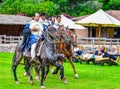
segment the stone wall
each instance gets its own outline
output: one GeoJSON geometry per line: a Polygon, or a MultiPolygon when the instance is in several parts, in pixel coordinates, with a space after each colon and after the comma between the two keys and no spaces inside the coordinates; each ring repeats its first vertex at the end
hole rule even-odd
{"type": "Polygon", "coordinates": [[[17,44],[0,44],[0,52],[14,52],[17,44]]]}
{"type": "MultiPolygon", "coordinates": [[[[0,44],[0,52],[14,52],[17,45],[18,44],[0,44]]],[[[92,51],[93,52],[97,50],[98,48],[98,46],[93,45],[95,46],[89,45],[84,45],[82,46],[83,48],[83,53],[91,52],[92,51]]],[[[105,46],[107,49],[111,49],[111,47],[112,46],[109,45],[105,46]]],[[[118,46],[117,45],[117,47],[118,47],[118,46]]]]}

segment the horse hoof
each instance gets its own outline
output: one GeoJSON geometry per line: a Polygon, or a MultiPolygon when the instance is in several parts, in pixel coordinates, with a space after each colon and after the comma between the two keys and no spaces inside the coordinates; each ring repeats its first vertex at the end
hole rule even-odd
{"type": "Polygon", "coordinates": [[[41,86],[41,88],[45,88],[45,86],[41,86]]]}
{"type": "Polygon", "coordinates": [[[65,79],[67,78],[64,78],[60,80],[63,80],[64,84],[67,84],[69,82],[65,79]]]}
{"type": "Polygon", "coordinates": [[[75,74],[75,78],[79,78],[78,74],[75,74]]]}
{"type": "Polygon", "coordinates": [[[47,79],[49,76],[46,76],[47,79]]]}
{"type": "Polygon", "coordinates": [[[54,71],[54,69],[52,67],[51,70],[52,74],[54,71]]]}
{"type": "Polygon", "coordinates": [[[27,76],[27,73],[26,72],[22,75],[27,76]]]}
{"type": "Polygon", "coordinates": [[[30,84],[33,84],[33,82],[34,81],[30,80],[30,84]]]}
{"type": "Polygon", "coordinates": [[[36,76],[35,79],[39,82],[40,81],[39,76],[36,76]]]}
{"type": "Polygon", "coordinates": [[[68,82],[65,78],[64,83],[64,84],[68,84],[68,82]]]}
{"type": "Polygon", "coordinates": [[[16,84],[19,84],[19,81],[16,81],[16,84]]]}

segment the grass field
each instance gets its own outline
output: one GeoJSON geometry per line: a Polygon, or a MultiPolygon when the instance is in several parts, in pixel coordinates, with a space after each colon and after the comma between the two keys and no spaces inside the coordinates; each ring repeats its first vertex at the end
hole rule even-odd
{"type": "MultiPolygon", "coordinates": [[[[120,66],[110,66],[106,65],[102,66],[94,65],[92,63],[88,65],[85,63],[81,64],[77,63],[75,63],[75,65],[77,72],[79,75],[79,79],[75,79],[74,76],[72,68],[68,61],[64,63],[64,65],[65,75],[68,82],[68,84],[63,84],[63,82],[59,80],[59,74],[55,76],[52,76],[50,71],[49,76],[46,80],[45,83],[46,88],[44,89],[120,89],[120,66]]],[[[35,79],[34,81],[35,82],[31,85],[28,80],[28,77],[23,76],[24,71],[24,67],[23,65],[19,65],[19,67],[17,69],[17,73],[20,84],[16,84],[13,79],[13,74],[11,70],[11,65],[12,59],[11,61],[13,54],[11,53],[2,53],[4,52],[0,53],[0,89],[40,89],[39,81],[38,83],[35,79]]],[[[34,78],[34,69],[32,72],[34,78]]]]}

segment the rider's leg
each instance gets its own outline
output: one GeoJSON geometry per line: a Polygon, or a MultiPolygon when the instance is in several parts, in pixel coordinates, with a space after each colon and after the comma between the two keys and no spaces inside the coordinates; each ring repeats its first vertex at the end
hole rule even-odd
{"type": "Polygon", "coordinates": [[[32,43],[31,50],[31,55],[32,59],[35,58],[35,51],[36,43],[34,43],[33,45],[32,43]]]}
{"type": "Polygon", "coordinates": [[[31,62],[35,62],[38,63],[40,62],[35,59],[37,59],[35,55],[37,54],[35,54],[36,52],[35,53],[36,43],[34,43],[33,45],[32,43],[31,50],[31,62]]]}

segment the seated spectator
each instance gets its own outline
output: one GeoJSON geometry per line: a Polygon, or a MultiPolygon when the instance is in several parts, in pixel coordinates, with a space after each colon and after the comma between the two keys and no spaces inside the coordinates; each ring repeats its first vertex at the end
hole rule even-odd
{"type": "Polygon", "coordinates": [[[111,59],[116,60],[118,56],[118,51],[116,46],[112,46],[112,50],[107,52],[103,55],[103,57],[107,57],[111,59]]]}
{"type": "Polygon", "coordinates": [[[78,62],[78,60],[82,54],[82,49],[81,51],[77,45],[75,45],[73,51],[73,62],[78,62]]]}
{"type": "Polygon", "coordinates": [[[97,49],[97,51],[95,51],[95,55],[98,55],[99,56],[104,54],[105,52],[105,47],[103,46],[100,47],[100,53],[97,49]]]}
{"type": "Polygon", "coordinates": [[[82,49],[81,51],[77,45],[74,46],[73,55],[75,56],[83,54],[82,53],[82,49]]]}
{"type": "Polygon", "coordinates": [[[83,55],[83,58],[89,59],[99,57],[97,56],[102,57],[104,55],[105,51],[105,47],[103,46],[101,46],[100,49],[100,53],[98,51],[97,49],[97,51],[88,53],[83,55]],[[99,55],[98,56],[98,52],[99,54],[99,55]]]}

